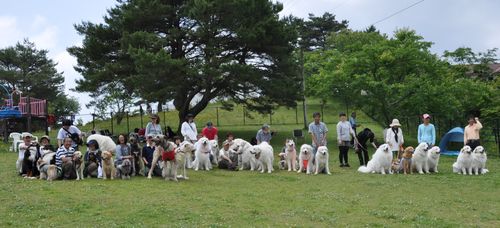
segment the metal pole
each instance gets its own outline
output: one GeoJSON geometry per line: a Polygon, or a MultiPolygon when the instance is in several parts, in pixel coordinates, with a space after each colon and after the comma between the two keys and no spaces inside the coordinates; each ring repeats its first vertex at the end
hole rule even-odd
{"type": "Polygon", "coordinates": [[[32,121],[31,116],[31,108],[30,97],[28,94],[27,99],[27,108],[28,110],[27,115],[28,113],[27,118],[27,132],[31,132],[32,129],[31,128],[32,121]]]}
{"type": "Polygon", "coordinates": [[[306,88],[305,84],[304,65],[304,61],[303,50],[301,46],[300,51],[300,56],[301,68],[300,73],[302,77],[303,91],[303,111],[304,125],[304,129],[308,129],[307,124],[307,117],[306,98],[305,94],[306,88]]]}
{"type": "Polygon", "coordinates": [[[141,104],[140,106],[140,114],[141,128],[143,128],[143,112],[144,112],[141,104]]]}
{"type": "Polygon", "coordinates": [[[92,113],[92,129],[95,130],[95,115],[96,114],[92,113]]]}
{"type": "Polygon", "coordinates": [[[300,123],[298,121],[298,109],[296,105],[295,110],[295,115],[296,119],[295,117],[296,121],[296,124],[300,123]]]}
{"type": "Polygon", "coordinates": [[[126,115],[127,119],[126,117],[127,120],[127,133],[130,133],[129,116],[129,112],[127,110],[126,115]]]}
{"type": "Polygon", "coordinates": [[[45,134],[48,135],[49,135],[49,133],[48,126],[49,128],[48,121],[48,103],[49,102],[45,101],[44,109],[45,117],[45,134]]]}
{"type": "Polygon", "coordinates": [[[220,126],[219,121],[219,107],[216,107],[216,119],[217,127],[219,127],[220,126]]]}

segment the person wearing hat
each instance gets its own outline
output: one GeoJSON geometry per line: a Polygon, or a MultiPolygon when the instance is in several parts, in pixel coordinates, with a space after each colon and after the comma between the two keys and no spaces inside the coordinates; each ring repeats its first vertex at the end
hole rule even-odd
{"type": "Polygon", "coordinates": [[[72,145],[73,149],[78,150],[78,144],[83,141],[82,140],[82,134],[81,132],[76,126],[72,125],[72,121],[68,119],[64,119],[66,120],[63,120],[63,125],[61,129],[59,131],[57,135],[57,146],[60,147],[63,145],[63,141],[68,137],[72,139],[72,145]]]}
{"type": "Polygon", "coordinates": [[[218,140],[218,130],[217,128],[213,126],[213,123],[209,121],[208,123],[207,121],[206,127],[202,129],[202,135],[210,140],[218,140]]]}
{"type": "Polygon", "coordinates": [[[336,130],[337,130],[337,140],[340,153],[339,154],[340,167],[350,167],[349,163],[348,162],[348,153],[349,149],[351,146],[351,137],[353,137],[355,142],[357,142],[357,141],[354,130],[353,130],[351,125],[348,120],[347,122],[347,117],[345,113],[343,113],[343,112],[339,114],[340,121],[338,122],[336,130]]]}
{"type": "Polygon", "coordinates": [[[101,178],[102,176],[102,163],[101,150],[99,150],[99,146],[97,141],[93,139],[87,143],[87,151],[84,157],[85,165],[83,173],[85,178],[89,177],[87,176],[101,178]]]}
{"type": "MultiPolygon", "coordinates": [[[[197,136],[198,134],[195,122],[194,121],[194,115],[190,114],[187,114],[184,122],[182,123],[181,128],[181,133],[184,138],[184,140],[194,144],[197,140],[197,136]]],[[[189,165],[188,165],[189,167],[191,166],[189,165]]]]}
{"type": "Polygon", "coordinates": [[[238,156],[238,155],[229,150],[229,149],[231,142],[227,140],[226,139],[223,143],[223,149],[222,147],[219,153],[219,161],[218,165],[219,169],[226,169],[235,171],[237,170],[238,156]]]}
{"type": "Polygon", "coordinates": [[[435,129],[434,125],[430,123],[431,116],[428,114],[423,114],[423,123],[419,125],[418,130],[417,139],[418,137],[418,142],[419,144],[423,142],[429,144],[429,148],[435,145],[436,135],[435,129]]]}
{"type": "Polygon", "coordinates": [[[162,129],[160,123],[160,117],[156,114],[152,114],[151,116],[151,120],[147,125],[145,129],[145,135],[150,135],[148,134],[157,135],[161,135],[163,134],[162,129]]]}
{"type": "Polygon", "coordinates": [[[273,136],[273,132],[270,131],[270,127],[268,124],[264,124],[258,131],[256,135],[256,137],[257,145],[263,142],[266,142],[270,144],[270,140],[271,140],[273,136]]]}
{"type": "Polygon", "coordinates": [[[386,138],[386,143],[388,144],[390,149],[393,153],[393,158],[397,158],[398,160],[401,158],[401,154],[402,150],[400,149],[403,145],[404,142],[403,133],[401,129],[401,125],[398,119],[393,119],[389,129],[387,130],[385,140],[386,138]]]}
{"type": "MultiPolygon", "coordinates": [[[[34,168],[36,166],[35,161],[40,157],[39,146],[37,143],[32,141],[33,135],[30,133],[25,132],[21,134],[23,141],[18,147],[18,160],[16,163],[16,167],[20,174],[23,175],[27,174],[27,170],[36,170],[38,169],[34,168]],[[27,159],[24,158],[26,157],[27,159]]],[[[33,175],[31,176],[35,176],[37,175],[33,175]]]]}
{"type": "Polygon", "coordinates": [[[46,135],[45,135],[40,138],[40,147],[42,155],[43,157],[43,151],[50,151],[55,152],[55,150],[54,146],[50,144],[50,137],[46,135]]]}

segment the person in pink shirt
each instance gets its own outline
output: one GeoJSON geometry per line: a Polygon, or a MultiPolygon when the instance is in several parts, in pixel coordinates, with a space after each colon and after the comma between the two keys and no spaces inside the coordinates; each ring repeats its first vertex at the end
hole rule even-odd
{"type": "Polygon", "coordinates": [[[477,117],[472,117],[471,115],[468,120],[468,124],[469,125],[465,126],[464,133],[464,145],[466,145],[470,146],[473,151],[477,146],[481,145],[480,144],[480,130],[481,130],[483,126],[482,125],[477,117]]]}
{"type": "Polygon", "coordinates": [[[218,130],[217,128],[213,126],[212,122],[208,122],[206,125],[206,127],[202,129],[202,135],[210,140],[217,140],[218,138],[218,130]]]}

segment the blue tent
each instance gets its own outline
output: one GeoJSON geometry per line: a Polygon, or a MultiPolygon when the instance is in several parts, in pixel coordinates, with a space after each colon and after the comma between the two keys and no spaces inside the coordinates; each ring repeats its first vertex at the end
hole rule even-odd
{"type": "Polygon", "coordinates": [[[449,142],[462,143],[463,145],[464,137],[464,129],[460,127],[455,127],[449,131],[442,137],[439,145],[441,152],[441,154],[446,155],[455,155],[455,156],[459,154],[459,151],[450,150],[449,151],[447,147],[449,142]]]}

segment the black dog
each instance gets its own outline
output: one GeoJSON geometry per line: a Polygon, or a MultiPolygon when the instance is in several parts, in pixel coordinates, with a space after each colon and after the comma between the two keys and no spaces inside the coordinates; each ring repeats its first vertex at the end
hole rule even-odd
{"type": "Polygon", "coordinates": [[[24,156],[22,166],[22,174],[26,174],[26,177],[32,177],[39,176],[40,174],[39,170],[37,168],[36,163],[38,159],[40,156],[39,150],[39,146],[37,144],[33,143],[27,147],[24,153],[24,156]],[[34,146],[36,150],[36,153],[34,157],[31,157],[31,150],[34,146]]]}
{"type": "Polygon", "coordinates": [[[142,169],[143,171],[144,167],[144,166],[142,158],[142,151],[136,139],[134,138],[130,138],[131,153],[133,157],[132,172],[132,176],[139,175],[143,175],[142,169]]]}

